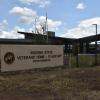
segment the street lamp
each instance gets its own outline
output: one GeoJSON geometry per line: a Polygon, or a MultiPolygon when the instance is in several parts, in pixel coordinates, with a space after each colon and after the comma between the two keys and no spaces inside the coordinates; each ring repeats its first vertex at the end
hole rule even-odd
{"type": "Polygon", "coordinates": [[[96,35],[95,48],[95,65],[97,65],[97,24],[92,24],[95,26],[96,31],[96,35]]]}

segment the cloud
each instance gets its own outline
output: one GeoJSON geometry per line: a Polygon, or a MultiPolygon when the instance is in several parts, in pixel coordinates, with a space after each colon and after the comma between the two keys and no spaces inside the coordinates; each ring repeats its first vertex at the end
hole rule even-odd
{"type": "MultiPolygon", "coordinates": [[[[19,7],[13,7],[9,12],[9,13],[14,15],[19,16],[19,22],[22,23],[27,24],[28,27],[31,25],[33,26],[28,29],[25,29],[25,31],[27,31],[32,32],[34,28],[35,31],[35,17],[36,19],[37,17],[36,27],[38,31],[42,34],[43,33],[42,28],[41,24],[42,25],[45,23],[46,19],[46,17],[44,16],[38,16],[36,12],[37,11],[34,11],[31,9],[24,7],[25,8],[19,7]],[[33,23],[34,25],[32,25],[33,23]]],[[[48,29],[52,31],[55,31],[59,29],[59,26],[63,25],[62,24],[62,22],[60,21],[53,20],[48,18],[47,20],[48,24],[48,29]]]]}
{"type": "Polygon", "coordinates": [[[100,25],[100,17],[94,17],[96,18],[87,19],[80,22],[78,26],[81,27],[89,27],[93,24],[97,24],[100,25]]]}
{"type": "Polygon", "coordinates": [[[29,5],[34,2],[32,1],[34,0],[19,0],[21,2],[29,5]]]}
{"type": "Polygon", "coordinates": [[[8,24],[7,20],[3,20],[0,24],[0,32],[5,29],[7,29],[5,28],[9,25],[8,24]]]}
{"type": "MultiPolygon", "coordinates": [[[[18,31],[22,31],[26,32],[24,31],[32,32],[33,31],[33,27],[29,28],[28,30],[23,28],[21,28],[18,26],[16,26],[13,30],[9,31],[2,30],[0,34],[0,38],[7,38],[12,39],[10,38],[15,39],[24,38],[24,36],[16,32],[18,31]]],[[[49,30],[54,31],[59,28],[60,25],[61,27],[62,22],[60,21],[55,21],[51,19],[48,19],[48,26],[49,30]]],[[[45,16],[40,16],[37,23],[37,26],[36,26],[39,31],[39,33],[40,31],[42,35],[41,27],[41,23],[42,25],[45,21],[45,16]]]]}
{"type": "Polygon", "coordinates": [[[98,24],[98,34],[100,34],[100,17],[94,17],[96,18],[87,19],[80,22],[77,26],[73,28],[68,30],[65,34],[61,35],[62,37],[73,38],[80,38],[92,35],[95,35],[95,30],[96,30],[94,25],[91,24],[98,24]]]}
{"type": "MultiPolygon", "coordinates": [[[[0,24],[2,27],[3,28],[0,27],[1,28],[0,31],[1,29],[0,34],[0,38],[7,38],[11,39],[12,38],[13,39],[24,38],[24,36],[16,32],[18,31],[22,31],[26,32],[24,31],[32,32],[34,28],[33,26],[28,29],[20,28],[19,26],[15,26],[12,30],[8,31],[7,32],[7,27],[5,26],[9,26],[9,25],[6,20],[3,20],[2,23],[0,23],[0,24]]],[[[60,21],[56,21],[51,19],[47,19],[48,23],[48,29],[51,31],[56,31],[58,28],[59,30],[59,28],[62,24],[62,22],[60,21]]],[[[41,23],[43,26],[44,22],[45,24],[46,18],[45,16],[41,16],[37,19],[37,23],[36,26],[40,33],[42,34],[41,23]]],[[[25,17],[24,15],[23,20],[26,21],[24,20],[28,21],[27,20],[29,21],[29,19],[24,19],[25,17]]]]}
{"type": "Polygon", "coordinates": [[[37,16],[37,12],[32,10],[33,9],[31,9],[24,7],[25,8],[19,7],[15,7],[13,8],[8,12],[11,14],[20,16],[20,20],[18,20],[22,23],[30,23],[28,24],[32,23],[34,17],[35,18],[37,16]]]}
{"type": "Polygon", "coordinates": [[[86,8],[84,4],[83,3],[79,3],[76,8],[80,10],[84,10],[86,8]]]}
{"type": "Polygon", "coordinates": [[[24,38],[24,36],[20,34],[15,31],[8,31],[10,32],[6,31],[2,31],[1,35],[0,33],[0,38],[15,39],[20,39],[24,38]]]}
{"type": "Polygon", "coordinates": [[[44,7],[50,4],[50,1],[48,0],[33,0],[34,3],[39,4],[40,7],[44,7]]]}
{"type": "MultiPolygon", "coordinates": [[[[22,38],[20,39],[24,38],[24,35],[22,35],[16,32],[19,31],[25,31],[25,29],[23,28],[21,28],[17,26],[12,30],[10,31],[6,31],[6,29],[1,30],[0,33],[0,38],[4,38],[13,39],[19,39],[22,38]]],[[[5,22],[5,21],[4,20],[4,22],[5,22]]]]}
{"type": "MultiPolygon", "coordinates": [[[[55,31],[59,29],[59,28],[62,24],[62,22],[60,21],[56,21],[48,18],[47,21],[47,25],[49,30],[51,31],[55,31]]],[[[44,16],[40,16],[37,22],[36,28],[37,27],[40,31],[41,29],[41,25],[44,25],[46,21],[46,17],[44,16]]]]}
{"type": "Polygon", "coordinates": [[[33,18],[31,17],[22,16],[19,20],[20,23],[31,24],[33,22],[33,18]]]}
{"type": "Polygon", "coordinates": [[[10,10],[10,14],[13,14],[22,16],[33,17],[37,15],[36,11],[34,11],[31,9],[24,7],[25,8],[19,7],[15,7],[10,10]]]}
{"type": "Polygon", "coordinates": [[[50,0],[18,0],[22,3],[24,3],[30,5],[33,3],[38,4],[40,8],[41,7],[44,7],[50,4],[50,0]]]}
{"type": "MultiPolygon", "coordinates": [[[[48,27],[51,28],[49,29],[58,27],[63,23],[60,21],[55,21],[51,19],[48,18],[47,20],[48,24],[48,27]]],[[[45,16],[41,16],[40,15],[39,20],[40,23],[45,21],[46,19],[46,17],[45,16]]]]}
{"type": "Polygon", "coordinates": [[[50,19],[48,21],[48,26],[51,30],[52,28],[57,30],[59,26],[63,25],[62,24],[62,22],[60,21],[54,21],[50,19]]]}

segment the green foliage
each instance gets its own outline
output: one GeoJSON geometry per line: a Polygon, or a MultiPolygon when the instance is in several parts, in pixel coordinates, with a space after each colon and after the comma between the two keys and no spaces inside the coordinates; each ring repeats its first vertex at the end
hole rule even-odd
{"type": "Polygon", "coordinates": [[[79,66],[82,67],[86,67],[84,66],[90,67],[95,65],[95,56],[93,55],[80,55],[79,58],[79,66]]]}
{"type": "MultiPolygon", "coordinates": [[[[87,55],[84,54],[82,55],[78,55],[78,61],[79,67],[90,67],[95,66],[95,55],[85,54],[87,55]]],[[[77,67],[77,57],[76,56],[72,56],[71,54],[70,58],[68,55],[67,58],[68,56],[67,61],[68,62],[67,66],[73,68],[73,67],[77,67]]],[[[100,55],[97,55],[97,64],[100,65],[100,55]]]]}

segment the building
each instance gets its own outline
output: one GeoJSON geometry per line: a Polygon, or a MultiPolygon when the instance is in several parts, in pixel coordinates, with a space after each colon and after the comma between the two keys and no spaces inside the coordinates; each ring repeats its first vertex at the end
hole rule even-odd
{"type": "Polygon", "coordinates": [[[82,53],[96,53],[96,52],[100,53],[100,46],[98,43],[97,48],[95,44],[91,44],[91,42],[100,41],[100,34],[96,35],[94,35],[90,36],[77,39],[69,38],[64,38],[55,36],[55,32],[52,32],[48,31],[47,35],[37,34],[25,32],[19,32],[17,33],[23,34],[25,35],[25,39],[0,39],[0,44],[16,44],[23,45],[21,44],[30,45],[34,45],[36,44],[43,45],[41,44],[46,45],[50,44],[53,45],[64,45],[65,48],[64,49],[65,53],[75,53],[73,54],[82,53]]]}

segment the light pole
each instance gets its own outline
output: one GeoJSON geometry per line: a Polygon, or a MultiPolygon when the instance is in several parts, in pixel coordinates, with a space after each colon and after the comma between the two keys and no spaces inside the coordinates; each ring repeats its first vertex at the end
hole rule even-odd
{"type": "Polygon", "coordinates": [[[97,24],[92,24],[95,26],[96,31],[96,35],[95,48],[95,65],[97,65],[97,24]]]}

